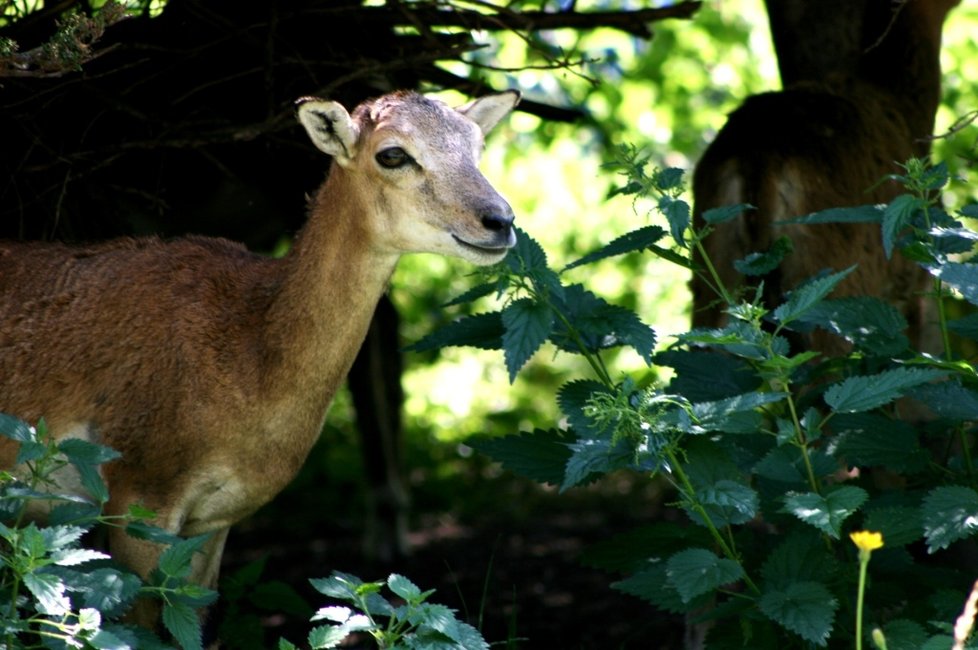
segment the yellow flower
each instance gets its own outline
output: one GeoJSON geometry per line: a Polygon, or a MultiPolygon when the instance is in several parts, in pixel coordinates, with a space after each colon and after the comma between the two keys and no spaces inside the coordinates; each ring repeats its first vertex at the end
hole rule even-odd
{"type": "Polygon", "coordinates": [[[883,538],[881,532],[858,531],[850,533],[850,537],[855,545],[862,551],[869,552],[884,547],[883,538]]]}

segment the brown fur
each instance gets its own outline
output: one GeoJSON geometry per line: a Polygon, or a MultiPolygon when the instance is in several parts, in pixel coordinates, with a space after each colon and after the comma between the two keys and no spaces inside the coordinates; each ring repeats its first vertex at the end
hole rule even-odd
{"type": "MultiPolygon", "coordinates": [[[[911,0],[899,6],[883,0],[842,3],[848,9],[839,15],[839,26],[826,17],[814,34],[835,33],[842,40],[856,33],[860,43],[822,41],[806,48],[804,39],[814,39],[805,11],[827,11],[820,2],[779,0],[769,3],[773,26],[782,28],[778,52],[787,89],[751,97],[733,114],[696,166],[693,187],[696,218],[709,208],[747,202],[758,209],[720,226],[703,244],[727,287],[736,288],[742,280],[733,267],[733,261],[766,249],[781,234],[791,237],[796,250],[765,281],[765,303],[773,309],[793,286],[823,269],[841,270],[857,263],[859,267],[837,289],[834,296],[877,295],[900,305],[910,321],[912,339],[919,345],[924,323],[920,294],[926,289],[926,273],[897,254],[890,262],[884,257],[879,226],[868,224],[835,224],[827,226],[774,226],[774,222],[829,208],[887,202],[903,191],[897,183],[880,179],[899,170],[898,164],[913,156],[926,156],[940,94],[939,52],[943,19],[958,0],[911,0]],[[860,4],[862,22],[853,29],[854,5],[860,4]],[[794,36],[797,40],[798,57],[788,57],[794,36]]],[[[707,284],[694,277],[694,327],[716,327],[727,318],[707,284]]],[[[841,341],[818,335],[807,344],[829,353],[842,352],[841,341]]]]}
{"type": "MultiPolygon", "coordinates": [[[[191,237],[165,242],[155,238],[119,240],[84,248],[42,243],[0,243],[0,410],[33,422],[44,416],[54,437],[79,436],[116,448],[123,457],[104,468],[111,497],[107,512],[118,515],[137,501],[157,512],[157,524],[182,535],[216,533],[193,576],[203,584],[214,585],[227,528],[270,500],[294,477],[319,434],[328,406],[351,365],[400,254],[426,250],[459,256],[478,264],[497,262],[513,242],[511,209],[475,168],[483,134],[514,106],[519,96],[503,93],[459,112],[417,95],[398,93],[359,108],[352,121],[339,105],[316,100],[299,108],[312,139],[335,160],[331,173],[312,202],[309,219],[288,256],[276,260],[258,256],[227,240],[191,237]],[[381,168],[373,156],[393,144],[407,150],[416,164],[393,170],[381,168]],[[317,120],[327,115],[340,119],[329,126],[317,120]]],[[[155,566],[159,548],[111,530],[109,543],[111,554],[144,576],[155,566]]],[[[13,465],[15,446],[5,439],[0,445],[2,467],[13,465]]]]}

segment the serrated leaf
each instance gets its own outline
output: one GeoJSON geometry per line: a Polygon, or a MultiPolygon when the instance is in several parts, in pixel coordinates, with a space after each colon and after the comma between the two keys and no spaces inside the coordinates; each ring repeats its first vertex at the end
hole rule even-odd
{"type": "Polygon", "coordinates": [[[748,364],[729,355],[711,351],[693,350],[669,350],[655,355],[654,360],[656,364],[671,367],[675,370],[675,375],[667,388],[669,392],[682,395],[694,403],[718,400],[749,392],[758,388],[761,381],[753,372],[748,364]]]}
{"type": "Polygon", "coordinates": [[[87,531],[87,529],[79,526],[49,526],[39,530],[45,545],[48,550],[53,551],[59,550],[71,545],[79,540],[87,531]]]}
{"type": "Polygon", "coordinates": [[[782,589],[793,583],[826,580],[831,578],[837,570],[837,563],[821,537],[811,529],[793,530],[773,551],[768,554],[761,571],[766,587],[772,589],[782,589]]]}
{"type": "Polygon", "coordinates": [[[159,570],[166,575],[183,579],[189,575],[194,554],[199,551],[210,535],[208,534],[181,540],[163,551],[159,560],[159,570]]]}
{"type": "Polygon", "coordinates": [[[704,429],[729,433],[751,433],[757,431],[762,419],[761,414],[756,411],[759,407],[782,401],[788,393],[774,393],[750,392],[716,401],[693,403],[692,408],[693,414],[704,429]],[[755,416],[746,420],[742,419],[731,419],[734,415],[749,414],[755,416]]]}
{"type": "Polygon", "coordinates": [[[460,650],[489,650],[490,646],[485,640],[480,632],[473,626],[461,621],[457,623],[457,635],[456,642],[461,646],[460,650]]]}
{"type": "Polygon", "coordinates": [[[759,508],[759,495],[755,490],[744,484],[732,480],[722,479],[711,485],[696,490],[696,498],[704,507],[715,525],[737,525],[746,523],[752,520],[757,515],[759,508]]]}
{"type": "Polygon", "coordinates": [[[566,465],[572,454],[569,445],[574,439],[566,434],[553,430],[543,430],[538,429],[530,433],[524,432],[519,434],[500,437],[487,437],[481,436],[467,440],[466,444],[500,462],[505,469],[538,482],[557,486],[563,483],[566,465]]]}
{"type": "Polygon", "coordinates": [[[860,206],[831,208],[815,212],[805,216],[782,220],[775,222],[776,225],[805,224],[863,223],[881,223],[885,206],[875,205],[864,205],[860,206]]]}
{"type": "Polygon", "coordinates": [[[96,465],[106,463],[121,457],[119,452],[109,447],[93,443],[86,440],[75,438],[62,439],[58,444],[58,448],[72,464],[79,464],[96,465]]]}
{"type": "Polygon", "coordinates": [[[585,410],[589,401],[598,395],[612,395],[611,389],[596,380],[573,380],[565,384],[558,390],[557,401],[562,413],[566,416],[571,429],[580,437],[593,438],[611,435],[610,425],[603,429],[590,417],[586,415],[585,410]]]}
{"type": "Polygon", "coordinates": [[[499,289],[499,285],[494,282],[492,283],[485,283],[472,287],[458,296],[447,302],[442,305],[444,307],[449,307],[471,302],[477,299],[491,294],[499,289]]]}
{"type": "Polygon", "coordinates": [[[968,302],[978,305],[978,264],[947,262],[938,267],[931,267],[927,269],[930,273],[958,290],[968,302]]]}
{"type": "MultiPolygon", "coordinates": [[[[883,624],[882,629],[887,642],[887,650],[922,650],[929,636],[926,630],[919,623],[906,619],[897,619],[883,624]]],[[[944,648],[949,647],[945,644],[944,648]]]]}
{"type": "Polygon", "coordinates": [[[831,299],[827,299],[812,307],[798,318],[799,322],[816,326],[838,335],[850,342],[857,348],[878,356],[894,356],[910,346],[907,337],[902,333],[908,326],[905,318],[894,306],[874,297],[860,296],[831,299]]]}
{"type": "Polygon", "coordinates": [[[672,196],[661,196],[658,202],[658,207],[660,211],[666,218],[670,228],[670,233],[677,244],[684,248],[686,247],[685,236],[685,232],[689,226],[690,222],[690,207],[684,200],[671,197],[672,196]]]}
{"type": "Polygon", "coordinates": [[[862,525],[863,529],[882,533],[885,547],[893,548],[913,543],[923,537],[924,533],[921,512],[919,508],[903,507],[876,508],[868,512],[862,525]]]}
{"type": "Polygon", "coordinates": [[[650,225],[632,231],[613,240],[606,245],[586,255],[566,266],[561,272],[565,272],[571,269],[611,257],[648,249],[665,235],[664,229],[655,225],[650,225]]]}
{"type": "Polygon", "coordinates": [[[675,554],[667,560],[666,575],[671,584],[675,586],[683,602],[688,603],[696,597],[713,591],[721,586],[735,582],[743,577],[743,571],[739,564],[732,560],[719,557],[709,550],[693,548],[675,554]]]}
{"type": "Polygon", "coordinates": [[[22,443],[29,442],[37,442],[37,430],[24,421],[18,418],[4,413],[0,413],[0,435],[22,443]]]}
{"type": "Polygon", "coordinates": [[[934,369],[908,368],[901,367],[885,371],[876,375],[851,377],[830,387],[824,394],[825,401],[836,413],[853,413],[871,410],[889,403],[900,397],[911,388],[940,378],[946,375],[945,371],[934,369]]]}
{"type": "Polygon", "coordinates": [[[503,261],[512,271],[520,275],[528,275],[535,271],[547,268],[547,259],[546,254],[540,244],[521,229],[515,227],[517,242],[503,261]]]}
{"type": "Polygon", "coordinates": [[[695,599],[688,603],[683,600],[675,586],[667,579],[665,563],[659,563],[636,573],[622,580],[611,584],[613,589],[635,596],[652,604],[661,610],[678,614],[683,614],[694,610],[702,605],[704,599],[695,599]]]}
{"type": "Polygon", "coordinates": [[[327,626],[314,627],[309,633],[307,639],[309,646],[315,650],[333,648],[338,647],[342,641],[352,632],[344,626],[327,626]]]}
{"type": "Polygon", "coordinates": [[[757,209],[753,206],[746,203],[742,203],[711,208],[704,211],[701,216],[704,222],[711,224],[719,224],[736,218],[747,211],[757,209]]]}
{"type": "Polygon", "coordinates": [[[649,564],[649,558],[658,558],[668,556],[686,548],[696,546],[708,546],[712,541],[705,529],[668,521],[658,521],[653,524],[629,529],[624,532],[612,535],[588,546],[580,560],[583,565],[608,571],[625,573],[644,569],[649,564]]]}
{"type": "Polygon", "coordinates": [[[421,352],[454,346],[467,346],[482,349],[502,349],[504,329],[501,312],[487,312],[463,317],[425,336],[417,342],[405,347],[407,351],[421,352]]]}
{"type": "Polygon", "coordinates": [[[392,592],[409,603],[415,603],[420,602],[422,594],[420,588],[407,578],[398,574],[392,574],[388,577],[387,584],[392,592]]]}
{"type": "Polygon", "coordinates": [[[63,566],[73,566],[100,559],[109,559],[110,555],[97,551],[83,548],[81,549],[72,549],[60,551],[52,554],[52,560],[56,565],[63,566]]]}
{"type": "Polygon", "coordinates": [[[574,329],[573,335],[561,320],[555,324],[551,338],[560,349],[581,354],[580,343],[590,352],[625,345],[632,346],[651,366],[653,349],[656,341],[654,331],[642,322],[632,310],[610,304],[577,284],[566,287],[563,299],[556,302],[556,307],[563,317],[574,329]]]}
{"type": "Polygon", "coordinates": [[[844,458],[850,467],[867,466],[885,467],[904,474],[912,474],[925,470],[930,460],[929,454],[919,446],[919,434],[913,426],[906,422],[864,413],[837,416],[833,425],[838,434],[831,442],[833,456],[844,458]]]}
{"type": "Polygon", "coordinates": [[[791,240],[787,237],[782,236],[777,239],[767,251],[750,253],[746,258],[733,261],[734,267],[739,273],[749,276],[760,276],[769,273],[779,266],[786,256],[793,252],[793,245],[791,240]]]}
{"type": "Polygon", "coordinates": [[[943,382],[919,385],[909,392],[910,396],[926,405],[936,416],[957,420],[978,420],[978,392],[965,387],[955,379],[943,382]]]}
{"type": "Polygon", "coordinates": [[[75,467],[78,473],[81,484],[87,493],[99,504],[104,504],[108,501],[109,497],[108,489],[101,476],[98,466],[85,463],[76,463],[75,467]]]}
{"type": "Polygon", "coordinates": [[[842,280],[854,270],[856,266],[852,266],[844,270],[821,277],[815,278],[796,288],[791,292],[786,302],[776,308],[773,313],[773,317],[783,325],[796,320],[826,297],[842,280]]]}
{"type": "Polygon", "coordinates": [[[569,488],[589,482],[599,475],[633,466],[635,459],[635,449],[624,439],[613,444],[610,439],[578,439],[568,445],[571,455],[565,466],[564,478],[560,486],[560,492],[564,492],[569,488]]]}
{"type": "Polygon", "coordinates": [[[84,606],[93,608],[107,615],[114,615],[122,612],[132,603],[139,591],[142,584],[138,577],[129,573],[123,573],[114,569],[102,568],[86,573],[76,573],[71,582],[73,590],[81,591],[84,606]]]}
{"type": "MultiPolygon", "coordinates": [[[[695,498],[703,506],[714,525],[720,526],[741,524],[752,519],[756,514],[758,507],[758,497],[755,491],[745,484],[740,470],[730,456],[729,451],[708,440],[699,437],[690,441],[686,449],[685,471],[695,493],[695,498]]],[[[699,525],[706,525],[698,511],[684,504],[684,508],[691,519],[699,525]]]]}
{"type": "Polygon", "coordinates": [[[819,646],[825,646],[833,626],[835,613],[838,603],[829,590],[820,582],[807,581],[793,583],[780,588],[765,590],[758,602],[759,608],[766,616],[786,629],[819,646]]]}
{"type": "Polygon", "coordinates": [[[162,617],[164,625],[169,633],[173,636],[184,650],[202,650],[202,633],[200,621],[194,609],[185,603],[178,601],[172,601],[164,604],[162,617]]]}
{"type": "Polygon", "coordinates": [[[662,191],[666,191],[672,189],[681,187],[685,170],[677,167],[668,167],[670,168],[658,169],[654,175],[654,181],[656,188],[662,191]]]}
{"type": "Polygon", "coordinates": [[[510,382],[514,382],[519,371],[550,335],[554,317],[549,305],[538,303],[528,298],[523,298],[510,303],[502,312],[502,322],[505,329],[502,338],[506,363],[510,382]]]}
{"type": "Polygon", "coordinates": [[[23,576],[24,586],[28,589],[37,601],[37,608],[40,613],[51,616],[62,616],[70,611],[70,602],[65,595],[65,586],[60,577],[47,573],[28,573],[23,576]]]}
{"type": "Polygon", "coordinates": [[[923,515],[924,533],[929,553],[946,548],[953,542],[970,537],[978,530],[978,494],[973,489],[961,486],[946,486],[933,489],[924,499],[921,509],[923,515]]]}
{"type": "Polygon", "coordinates": [[[836,539],[840,537],[841,526],[868,498],[868,493],[861,488],[853,486],[841,486],[823,495],[812,492],[803,493],[789,492],[785,497],[785,506],[783,511],[791,514],[836,539]]]}
{"type": "Polygon", "coordinates": [[[915,212],[923,207],[923,200],[909,194],[903,194],[893,199],[885,208],[883,217],[882,234],[883,245],[887,258],[891,257],[896,239],[901,231],[910,223],[915,212]]]}

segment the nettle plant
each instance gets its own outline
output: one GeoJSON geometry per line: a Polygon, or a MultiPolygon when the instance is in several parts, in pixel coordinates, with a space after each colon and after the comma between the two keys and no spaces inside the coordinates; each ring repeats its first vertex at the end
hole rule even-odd
{"type": "MultiPolygon", "coordinates": [[[[412,346],[421,351],[455,344],[502,350],[511,380],[546,341],[561,351],[585,357],[593,373],[564,384],[555,395],[564,419],[547,428],[496,438],[476,437],[471,444],[515,472],[566,491],[623,467],[667,480],[675,491],[674,506],[688,515],[677,522],[661,521],[603,544],[590,555],[590,562],[626,572],[613,586],[708,629],[707,647],[797,647],[863,644],[856,631],[860,557],[869,558],[857,530],[882,533],[866,585],[865,615],[877,641],[893,648],[946,648],[976,573],[960,570],[973,552],[978,526],[978,483],[971,453],[978,414],[978,377],[971,362],[953,357],[951,335],[978,341],[978,315],[947,321],[945,306],[953,290],[971,304],[978,304],[978,261],[969,258],[977,235],[941,208],[941,193],[950,179],[945,166],[910,161],[899,178],[907,192],[887,205],[820,212],[798,220],[812,224],[866,220],[878,222],[888,253],[908,255],[931,274],[945,354],[937,358],[909,349],[905,320],[896,308],[873,297],[830,298],[833,289],[852,269],[825,273],[796,288],[780,306],[733,299],[709,264],[695,265],[693,255],[714,224],[734,217],[750,206],[732,206],[707,212],[705,228],[695,228],[683,192],[681,169],[652,170],[639,150],[626,147],[612,166],[626,178],[618,193],[651,200],[665,225],[644,225],[557,271],[551,267],[541,247],[524,232],[506,260],[483,275],[482,282],[451,303],[455,305],[493,294],[502,299],[501,310],[464,316],[412,346]],[[665,351],[655,352],[656,335],[633,311],[610,304],[580,284],[567,282],[568,271],[621,254],[651,253],[706,275],[728,303],[729,326],[683,332],[665,351]],[[827,359],[814,352],[792,349],[786,333],[820,327],[850,342],[848,357],[827,359]],[[667,385],[656,384],[655,373],[625,375],[606,366],[608,348],[633,347],[647,364],[670,367],[674,375],[667,385]],[[926,404],[928,416],[907,422],[900,413],[908,400],[926,404]]],[[[741,262],[742,272],[763,274],[773,269],[791,248],[780,243],[741,262]]],[[[978,217],[978,205],[961,209],[961,217],[978,217]]]]}
{"type": "Polygon", "coordinates": [[[9,650],[33,648],[160,649],[171,648],[148,630],[122,622],[138,596],[161,601],[164,625],[180,647],[190,650],[202,648],[200,620],[195,610],[214,601],[216,593],[188,582],[192,557],[207,537],[181,539],[147,523],[155,514],[136,505],[124,516],[114,517],[102,514],[109,496],[98,467],[120,456],[114,450],[79,439],[67,439],[55,444],[47,434],[43,421],[35,427],[8,415],[0,414],[0,434],[20,443],[17,462],[25,471],[16,475],[0,471],[0,646],[9,650]],[[153,574],[146,581],[112,563],[109,555],[85,546],[85,535],[98,526],[125,526],[130,535],[167,545],[153,574]],[[89,497],[61,491],[55,479],[63,471],[75,472],[89,497]],[[40,510],[48,512],[41,526],[27,515],[40,510]]]}

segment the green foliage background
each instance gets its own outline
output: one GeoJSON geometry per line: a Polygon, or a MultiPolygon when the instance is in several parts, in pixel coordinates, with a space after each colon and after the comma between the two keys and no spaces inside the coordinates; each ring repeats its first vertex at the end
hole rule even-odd
{"type": "MultiPolygon", "coordinates": [[[[601,166],[612,159],[612,146],[627,142],[648,150],[652,165],[690,169],[730,112],[748,95],[781,87],[762,0],[724,0],[705,3],[692,21],[674,20],[655,24],[655,37],[647,43],[605,28],[581,35],[555,31],[534,47],[551,54],[557,51],[589,61],[574,71],[528,70],[514,74],[487,68],[481,73],[496,87],[517,86],[530,98],[583,108],[590,119],[584,124],[547,123],[526,114],[515,114],[490,137],[482,166],[487,176],[513,204],[520,226],[540,242],[557,265],[643,224],[626,196],[607,200],[616,175],[601,166]]],[[[557,416],[551,395],[566,378],[581,370],[581,361],[546,349],[536,355],[512,387],[498,353],[453,348],[423,355],[408,353],[405,380],[408,437],[454,443],[476,433],[499,435],[532,428],[557,416]]],[[[689,329],[688,274],[653,256],[631,256],[593,267],[573,278],[610,301],[634,309],[658,331],[660,346],[670,343],[669,336],[689,329]]],[[[474,283],[463,263],[433,256],[405,257],[395,276],[391,295],[405,316],[404,341],[413,342],[460,313],[440,305],[474,283]]],[[[941,133],[978,106],[978,46],[973,37],[978,29],[978,8],[966,2],[952,12],[944,32],[945,99],[938,113],[936,132],[941,133]]],[[[478,54],[480,62],[501,69],[541,63],[543,59],[521,39],[511,35],[478,54]]],[[[971,173],[964,158],[978,141],[978,127],[968,126],[953,139],[935,142],[934,157],[947,162],[953,173],[966,177],[971,173]]],[[[638,368],[643,365],[635,354],[621,351],[616,367],[638,368]]],[[[964,204],[968,190],[952,182],[949,207],[964,204]]],[[[576,3],[579,10],[625,5],[600,1],[576,3]]],[[[342,417],[342,407],[333,409],[333,418],[342,417]]]]}

